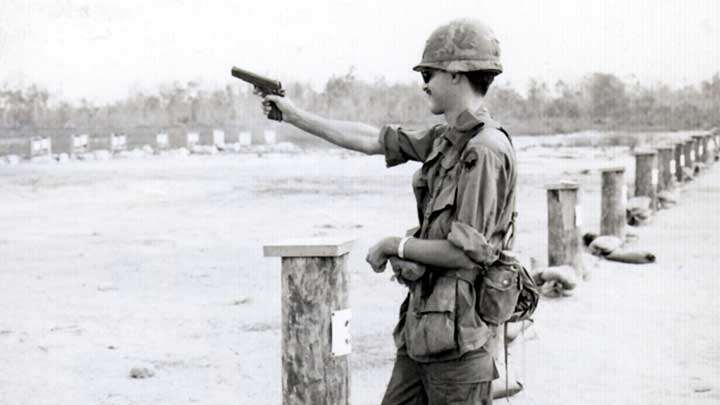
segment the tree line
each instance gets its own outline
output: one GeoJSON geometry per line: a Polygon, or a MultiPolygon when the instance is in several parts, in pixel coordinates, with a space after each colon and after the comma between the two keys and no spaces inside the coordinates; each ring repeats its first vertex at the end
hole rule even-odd
{"type": "MultiPolygon", "coordinates": [[[[576,82],[558,81],[552,84],[536,79],[530,80],[524,95],[509,85],[493,84],[488,95],[488,105],[494,116],[514,133],[560,133],[586,129],[671,130],[704,128],[720,125],[720,73],[698,84],[676,89],[661,83],[650,86],[624,81],[611,73],[593,73],[576,82]]],[[[74,103],[55,99],[47,90],[35,85],[13,90],[6,85],[0,88],[0,132],[29,133],[38,128],[76,129],[92,132],[110,129],[131,133],[134,128],[226,128],[253,129],[265,127],[267,122],[262,114],[258,97],[243,82],[228,84],[223,88],[207,89],[193,81],[185,83],[176,82],[159,86],[155,92],[139,93],[111,103],[97,105],[84,99],[74,103]]],[[[286,87],[287,94],[300,106],[330,118],[356,120],[378,125],[389,123],[402,123],[409,126],[422,126],[438,121],[428,112],[426,99],[418,83],[390,84],[383,79],[370,82],[357,79],[352,68],[348,73],[330,78],[320,92],[306,83],[290,83],[286,87]]],[[[280,130],[292,131],[284,126],[280,130]]]]}

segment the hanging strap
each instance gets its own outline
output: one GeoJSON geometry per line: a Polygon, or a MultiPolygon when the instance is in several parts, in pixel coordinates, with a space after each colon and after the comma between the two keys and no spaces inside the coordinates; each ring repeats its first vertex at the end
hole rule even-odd
{"type": "Polygon", "coordinates": [[[510,247],[515,236],[516,230],[516,222],[518,214],[518,211],[512,211],[510,222],[504,236],[502,247],[503,250],[509,250],[510,247]]]}
{"type": "Polygon", "coordinates": [[[504,352],[505,374],[505,390],[506,402],[510,404],[509,380],[509,376],[508,372],[509,368],[508,363],[508,345],[507,340],[508,336],[507,329],[507,321],[503,325],[503,344],[504,352]]]}

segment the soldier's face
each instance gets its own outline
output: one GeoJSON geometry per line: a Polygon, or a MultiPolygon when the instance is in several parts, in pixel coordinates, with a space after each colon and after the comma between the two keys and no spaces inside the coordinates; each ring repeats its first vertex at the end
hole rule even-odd
{"type": "Polygon", "coordinates": [[[445,113],[446,108],[448,93],[451,87],[450,78],[451,80],[451,75],[447,72],[439,70],[431,70],[429,69],[422,72],[423,80],[424,81],[423,90],[428,96],[428,104],[429,108],[434,115],[445,113]]]}

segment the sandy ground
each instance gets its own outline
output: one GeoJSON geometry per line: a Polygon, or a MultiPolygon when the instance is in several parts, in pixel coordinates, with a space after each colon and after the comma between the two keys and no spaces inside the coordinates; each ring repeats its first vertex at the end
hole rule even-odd
{"type": "MultiPolygon", "coordinates": [[[[353,352],[351,356],[351,396],[353,405],[378,404],[394,361],[391,332],[405,289],[389,280],[389,274],[374,274],[363,261],[368,246],[382,236],[401,234],[416,223],[410,180],[415,164],[385,170],[382,158],[313,151],[305,155],[235,154],[212,156],[158,156],[141,159],[55,163],[29,163],[0,167],[0,341],[0,404],[280,404],[280,260],[262,257],[262,244],[289,237],[344,236],[357,240],[350,257],[353,352]],[[127,375],[132,367],[147,367],[156,374],[150,379],[132,379],[127,375]]],[[[510,365],[527,389],[511,400],[517,404],[619,404],[720,403],[720,301],[719,297],[720,164],[680,189],[678,207],[660,212],[649,225],[633,230],[640,236],[636,246],[657,253],[657,263],[643,266],[616,264],[585,256],[591,275],[569,298],[543,301],[536,315],[536,338],[513,346],[510,365]]],[[[546,263],[546,209],[544,184],[570,178],[582,184],[583,229],[599,230],[600,166],[626,165],[630,185],[635,166],[627,148],[547,148],[517,139],[521,168],[519,203],[521,231],[515,248],[546,263]]]]}

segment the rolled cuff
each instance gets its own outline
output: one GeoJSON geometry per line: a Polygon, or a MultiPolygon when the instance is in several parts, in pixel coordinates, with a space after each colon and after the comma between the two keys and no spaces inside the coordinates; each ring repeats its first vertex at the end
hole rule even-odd
{"type": "Polygon", "coordinates": [[[387,125],[381,128],[379,136],[379,141],[383,148],[387,168],[390,167],[407,162],[408,159],[404,156],[401,150],[399,138],[399,126],[387,125]]]}
{"type": "Polygon", "coordinates": [[[484,236],[471,226],[454,220],[451,225],[451,230],[447,238],[450,243],[460,249],[474,262],[480,265],[490,265],[498,259],[499,255],[499,249],[489,243],[484,236]]]}

